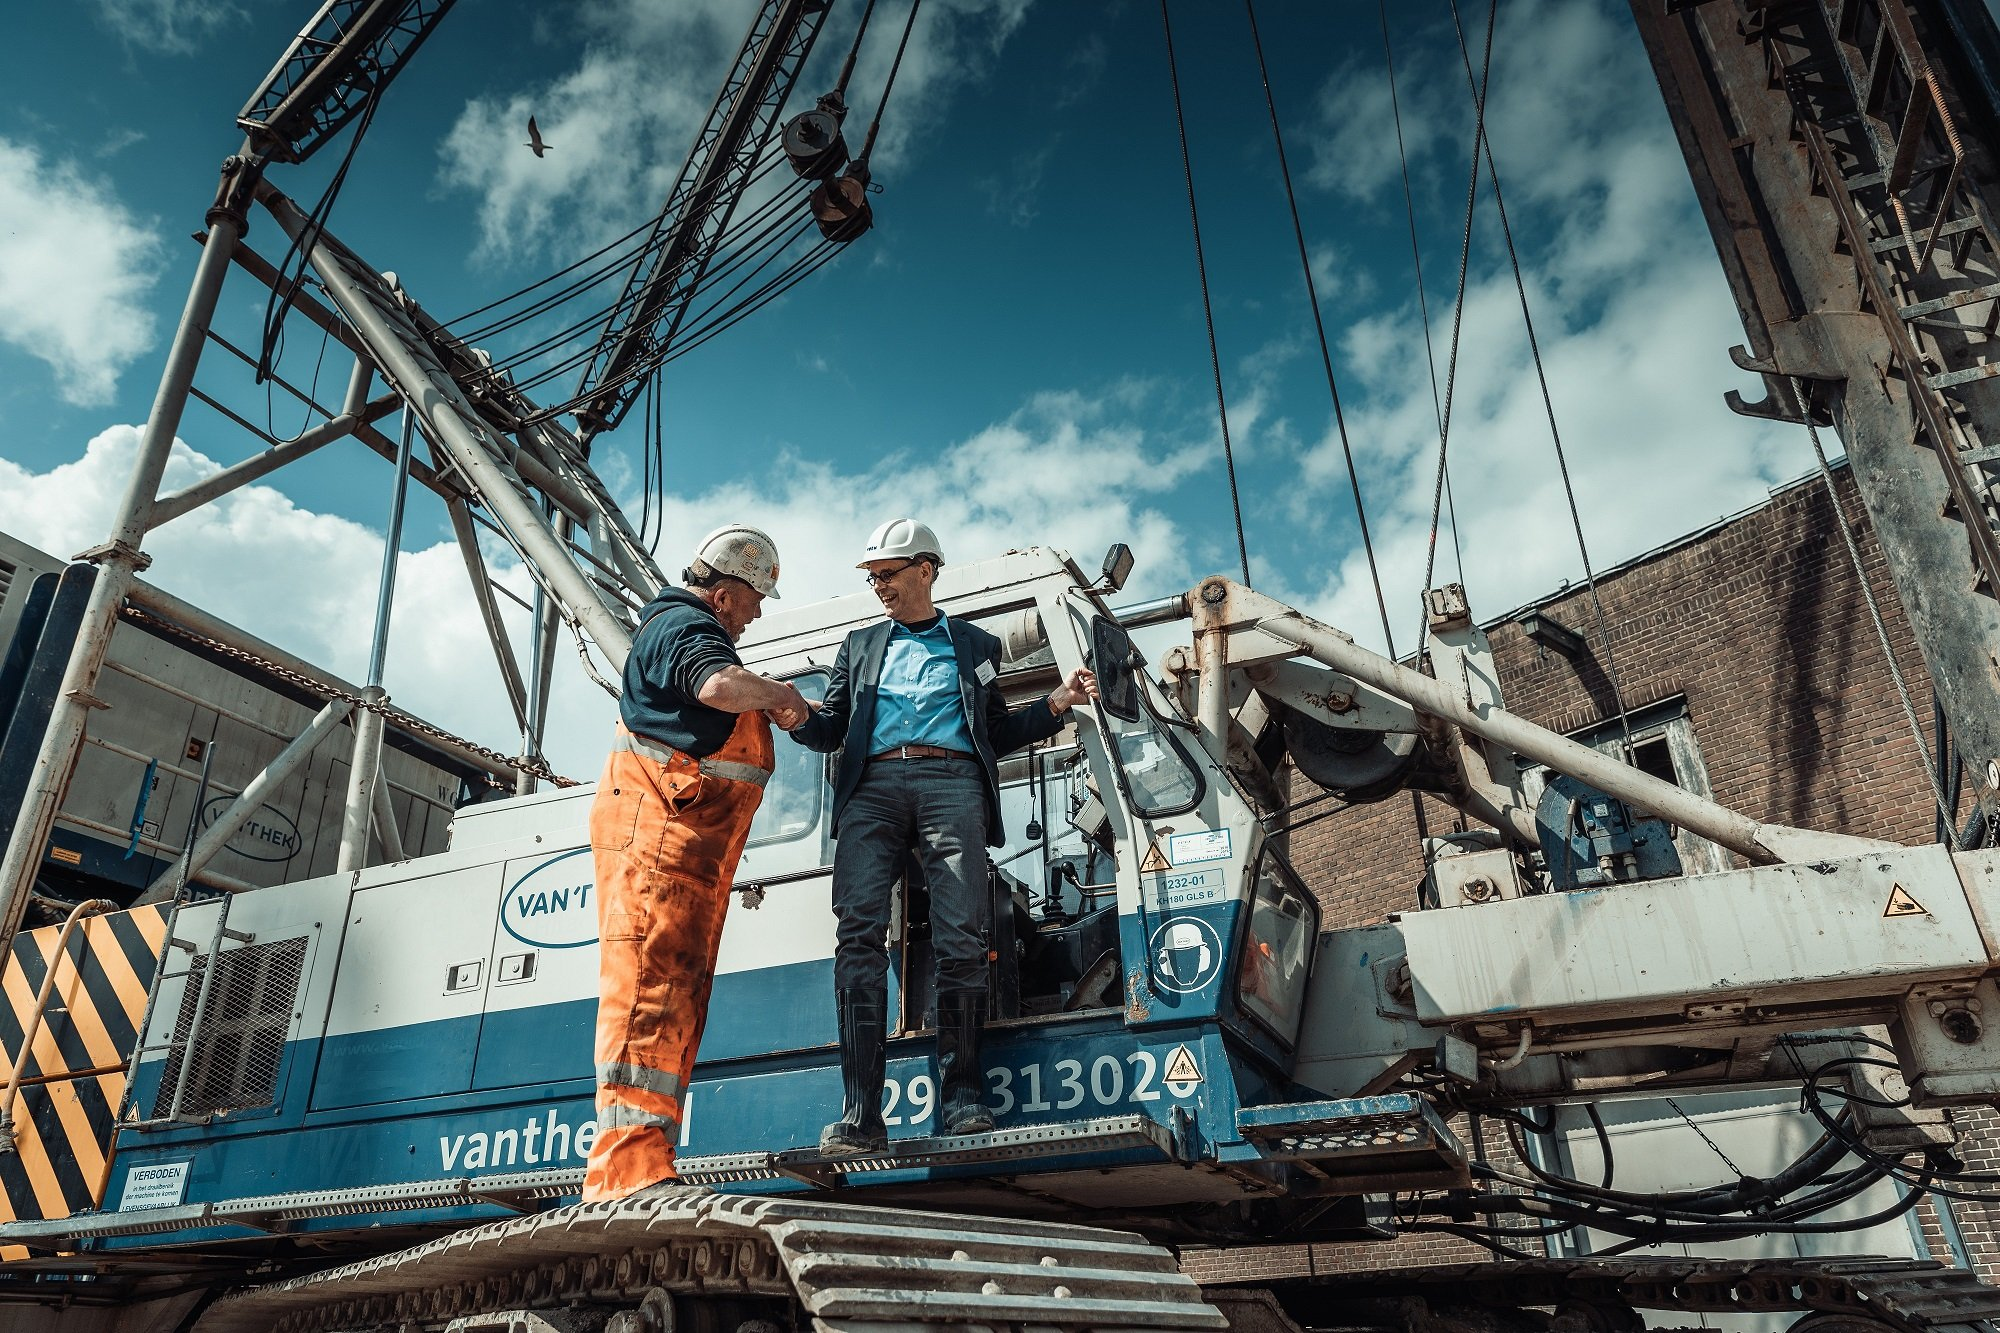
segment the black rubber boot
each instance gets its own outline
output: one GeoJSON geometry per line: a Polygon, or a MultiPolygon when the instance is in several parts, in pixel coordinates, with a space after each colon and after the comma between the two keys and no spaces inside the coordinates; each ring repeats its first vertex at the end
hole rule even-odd
{"type": "Polygon", "coordinates": [[[995,1126],[993,1116],[984,1104],[985,1078],[980,1059],[981,1036],[986,1013],[987,995],[982,991],[942,991],[938,998],[937,1074],[940,1093],[939,1129],[942,1134],[953,1136],[991,1132],[995,1126]]]}
{"type": "Polygon", "coordinates": [[[879,1154],[887,1150],[887,1136],[881,1110],[884,1082],[887,994],[882,989],[842,988],[837,993],[840,1052],[843,1083],[843,1116],[823,1130],[819,1145],[821,1153],[832,1158],[879,1154]]]}

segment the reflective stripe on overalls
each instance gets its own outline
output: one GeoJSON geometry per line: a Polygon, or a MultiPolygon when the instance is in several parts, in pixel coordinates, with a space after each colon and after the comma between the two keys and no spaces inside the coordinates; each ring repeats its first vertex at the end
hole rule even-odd
{"type": "Polygon", "coordinates": [[[612,1200],[673,1176],[683,1103],[703,1028],[732,880],[774,760],[771,729],[763,712],[745,712],[718,753],[699,760],[618,727],[590,815],[600,930],[600,1002],[595,1043],[598,1125],[582,1190],[585,1201],[612,1200]]]}

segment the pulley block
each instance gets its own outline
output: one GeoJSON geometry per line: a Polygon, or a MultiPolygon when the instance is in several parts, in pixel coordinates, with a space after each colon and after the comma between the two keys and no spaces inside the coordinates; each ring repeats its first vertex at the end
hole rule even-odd
{"type": "Polygon", "coordinates": [[[793,169],[800,178],[824,181],[834,176],[849,161],[849,151],[841,132],[842,118],[833,111],[821,107],[800,113],[787,121],[782,134],[782,146],[793,169]]]}
{"type": "Polygon", "coordinates": [[[1283,742],[1300,771],[1315,783],[1354,804],[1381,801],[1408,786],[1420,761],[1421,747],[1416,734],[1333,727],[1310,716],[1288,708],[1283,718],[1283,742]]]}
{"type": "Polygon", "coordinates": [[[824,181],[811,192],[809,206],[823,236],[830,241],[846,243],[865,233],[872,225],[872,208],[867,200],[868,185],[865,177],[849,174],[824,181]]]}

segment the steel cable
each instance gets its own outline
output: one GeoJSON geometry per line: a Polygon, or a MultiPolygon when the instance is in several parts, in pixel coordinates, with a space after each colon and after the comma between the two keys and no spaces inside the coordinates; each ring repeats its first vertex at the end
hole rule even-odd
{"type": "MultiPolygon", "coordinates": [[[[805,277],[818,270],[839,248],[834,242],[822,241],[773,278],[710,324],[696,327],[615,378],[594,385],[589,393],[547,406],[532,415],[531,420],[545,420],[571,409],[588,398],[656,372],[660,368],[783,295],[805,277]]],[[[562,373],[563,367],[552,367],[528,383],[539,384],[562,373]]],[[[784,252],[790,243],[777,247],[758,265],[759,269],[784,252]]],[[[811,223],[809,219],[797,225],[800,232],[811,223]]]]}
{"type": "Polygon", "coordinates": [[[1828,460],[1812,419],[1808,397],[1802,382],[1787,376],[1786,381],[1796,409],[1806,426],[1814,455],[1861,592],[1889,670],[1943,822],[1955,850],[1964,850],[1965,844],[1954,819],[1929,748],[1925,740],[1905,677],[1894,654],[1881,612],[1866,573],[1859,547],[1840,500],[1828,460]]]}
{"type": "Polygon", "coordinates": [[[1237,476],[1230,434],[1209,289],[1179,83],[1167,0],[1160,0],[1167,58],[1189,206],[1202,303],[1220,421],[1222,440],[1237,546],[1245,586],[1252,586],[1237,476]]]}
{"type": "MultiPolygon", "coordinates": [[[[1400,107],[1400,100],[1385,0],[1378,0],[1378,10],[1399,160],[1400,174],[1413,262],[1414,275],[1436,423],[1441,436],[1443,432],[1443,419],[1426,288],[1423,276],[1421,257],[1400,107]]],[[[1447,508],[1453,536],[1455,560],[1460,583],[1464,582],[1463,561],[1450,478],[1447,470],[1444,482],[1447,508]]]]}
{"type": "Polygon", "coordinates": [[[884,114],[918,15],[922,0],[911,0],[911,6],[873,118],[867,131],[861,150],[855,157],[852,171],[865,183],[868,177],[868,167],[884,114]]]}
{"type": "MultiPolygon", "coordinates": [[[[734,252],[720,264],[711,266],[711,274],[724,277],[740,263],[768,247],[768,252],[756,267],[760,269],[785,250],[810,221],[775,217],[743,251],[734,252]],[[794,230],[771,245],[771,239],[786,225],[794,230]]],[[[614,378],[539,411],[534,419],[545,419],[610,389],[651,373],[661,364],[662,350],[655,348],[653,353],[614,378]]],[[[601,343],[570,352],[518,382],[516,388],[531,389],[566,375],[599,355],[601,343]]],[[[557,351],[562,344],[587,328],[618,312],[616,306],[595,312],[517,355],[516,362],[527,358],[529,351],[539,357],[557,351]]],[[[696,286],[688,292],[689,299],[702,288],[696,286]]]]}
{"type": "MultiPolygon", "coordinates": [[[[530,284],[443,322],[449,328],[499,308],[571,273],[635,238],[655,225],[654,220],[650,219],[570,264],[530,284]]],[[[482,328],[464,335],[468,337],[478,336],[486,330],[482,328]]]]}
{"type": "Polygon", "coordinates": [[[780,299],[805,279],[823,268],[841,253],[844,247],[838,242],[823,241],[804,254],[735,309],[715,318],[710,324],[699,326],[669,346],[662,359],[662,364],[668,364],[688,354],[765,306],[780,299]]]}
{"type": "Polygon", "coordinates": [[[1342,450],[1350,481],[1357,519],[1389,656],[1394,659],[1393,636],[1357,469],[1345,419],[1296,198],[1254,8],[1254,0],[1245,0],[1245,7],[1272,129],[1281,175],[1342,450]]]}
{"type": "MultiPolygon", "coordinates": [[[[790,220],[781,215],[781,205],[794,201],[780,193],[760,206],[717,238],[717,249],[734,240],[738,246],[712,267],[685,295],[688,300],[705,284],[725,275],[735,265],[768,243],[790,220]],[[742,236],[754,232],[746,242],[742,236]]],[[[511,369],[542,355],[588,327],[617,318],[638,300],[627,292],[608,305],[596,309],[575,322],[494,362],[496,369],[511,369]]],[[[578,354],[571,354],[553,374],[562,374],[581,362],[578,354]]],[[[544,383],[553,373],[546,368],[522,385],[544,383]]],[[[599,348],[593,344],[587,355],[595,356],[599,348]]],[[[691,255],[680,268],[693,261],[691,255]]]]}
{"type": "MultiPolygon", "coordinates": [[[[1633,762],[1634,748],[1630,724],[1620,685],[1612,636],[1599,594],[1580,519],[1580,515],[1534,326],[1522,271],[1506,210],[1490,141],[1483,133],[1486,77],[1483,73],[1478,87],[1472,90],[1480,103],[1481,134],[1475,142],[1475,154],[1484,149],[1493,196],[1522,311],[1524,325],[1585,576],[1586,585],[1604,650],[1605,671],[1619,718],[1627,763],[1633,762]]],[[[1469,87],[1472,83],[1471,63],[1458,12],[1457,0],[1451,0],[1451,9],[1469,87]]],[[[1494,0],[1489,10],[1485,60],[1489,72],[1499,0],[1494,0]]]]}
{"type": "MultiPolygon", "coordinates": [[[[1448,456],[1449,432],[1454,408],[1457,370],[1466,292],[1470,247],[1476,213],[1477,190],[1484,133],[1484,119],[1492,49],[1493,19],[1499,0],[1494,0],[1489,15],[1486,50],[1479,86],[1475,93],[1475,130],[1462,236],[1451,335],[1448,351],[1444,401],[1440,428],[1437,466],[1434,483],[1422,590],[1432,586],[1448,456]]],[[[1417,643],[1423,644],[1428,617],[1420,617],[1417,643]]]]}
{"type": "Polygon", "coordinates": [[[304,281],[305,271],[364,137],[368,132],[380,100],[381,84],[370,90],[347,148],[320,199],[307,216],[301,235],[291,239],[278,267],[278,277],[270,286],[254,383],[262,384],[271,373],[273,359],[282,345],[284,321],[304,281]],[[287,280],[284,275],[294,256],[299,260],[298,270],[287,280]]]}

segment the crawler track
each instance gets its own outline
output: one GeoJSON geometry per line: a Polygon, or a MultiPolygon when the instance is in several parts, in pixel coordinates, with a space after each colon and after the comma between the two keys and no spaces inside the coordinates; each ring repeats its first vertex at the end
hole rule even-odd
{"type": "Polygon", "coordinates": [[[227,1296],[202,1315],[195,1333],[353,1333],[482,1327],[585,1328],[608,1316],[635,1332],[662,1328],[657,1291],[672,1295],[681,1327],[732,1329],[761,1310],[788,1327],[797,1313],[828,1333],[865,1328],[873,1333],[941,1324],[1031,1325],[1046,1329],[1221,1330],[1226,1322],[1166,1251],[1128,1233],[1078,1226],[722,1195],[690,1190],[649,1198],[573,1206],[474,1228],[399,1252],[227,1296]],[[475,1319],[512,1312],[539,1313],[534,1319],[475,1319]]]}

